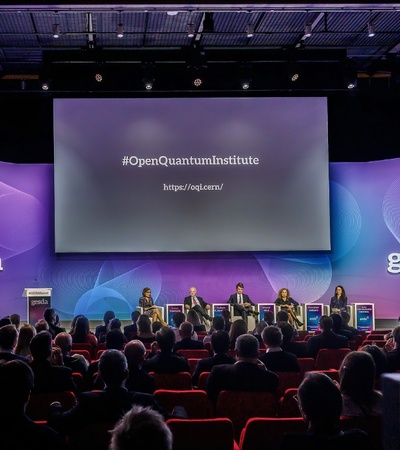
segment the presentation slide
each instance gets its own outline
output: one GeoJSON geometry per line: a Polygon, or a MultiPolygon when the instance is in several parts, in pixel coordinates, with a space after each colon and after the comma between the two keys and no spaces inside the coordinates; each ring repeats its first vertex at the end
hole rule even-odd
{"type": "Polygon", "coordinates": [[[102,98],[54,99],[55,250],[59,253],[281,251],[329,251],[331,247],[330,228],[328,134],[327,99],[323,97],[271,98],[134,98],[114,99],[102,98]]]}

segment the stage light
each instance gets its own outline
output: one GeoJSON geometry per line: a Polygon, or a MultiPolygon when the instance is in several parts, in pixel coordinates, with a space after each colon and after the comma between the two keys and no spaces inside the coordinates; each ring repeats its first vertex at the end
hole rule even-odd
{"type": "Polygon", "coordinates": [[[369,22],[368,25],[368,37],[374,37],[375,35],[375,28],[373,24],[374,23],[369,22]]]}
{"type": "Polygon", "coordinates": [[[187,34],[189,38],[193,38],[195,33],[194,30],[194,24],[192,23],[188,23],[187,26],[187,34]]]}
{"type": "Polygon", "coordinates": [[[47,81],[43,81],[41,84],[41,89],[44,91],[48,91],[50,87],[50,83],[47,81]]]}
{"type": "Polygon", "coordinates": [[[203,82],[202,78],[201,78],[197,76],[193,80],[193,85],[196,87],[200,87],[203,83],[203,82]]]}
{"type": "Polygon", "coordinates": [[[100,72],[96,72],[94,77],[96,82],[101,83],[103,80],[103,76],[100,72]]]}
{"type": "Polygon", "coordinates": [[[117,26],[116,33],[118,38],[122,38],[124,34],[123,28],[123,24],[121,23],[120,22],[117,26]]]}
{"type": "Polygon", "coordinates": [[[312,28],[310,24],[307,24],[305,27],[304,33],[304,37],[307,38],[309,38],[311,36],[312,32],[312,28]]]}
{"type": "Polygon", "coordinates": [[[59,38],[60,34],[60,25],[57,23],[56,22],[53,26],[53,38],[59,38]]]}
{"type": "Polygon", "coordinates": [[[154,81],[154,79],[150,78],[144,78],[143,81],[144,86],[147,91],[148,89],[148,91],[153,89],[154,81]]]}
{"type": "Polygon", "coordinates": [[[254,36],[254,28],[252,24],[247,24],[246,29],[246,34],[248,38],[250,38],[254,36]]]}
{"type": "Polygon", "coordinates": [[[251,84],[251,80],[250,78],[248,79],[242,80],[241,82],[241,86],[243,90],[248,90],[250,88],[251,84]]]}

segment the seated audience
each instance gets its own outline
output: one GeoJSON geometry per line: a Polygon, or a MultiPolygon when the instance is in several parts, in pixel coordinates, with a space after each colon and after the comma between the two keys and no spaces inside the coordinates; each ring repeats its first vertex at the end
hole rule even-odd
{"type": "Polygon", "coordinates": [[[151,320],[149,316],[145,314],[141,314],[138,319],[137,323],[137,327],[138,329],[136,339],[140,340],[144,343],[151,343],[155,341],[155,335],[152,331],[151,326],[151,320]]]}
{"type": "Polygon", "coordinates": [[[15,347],[15,354],[18,354],[27,357],[31,360],[30,346],[30,342],[33,337],[36,333],[36,329],[32,325],[28,324],[24,324],[20,328],[17,340],[17,343],[15,347]]]}
{"type": "Polygon", "coordinates": [[[349,340],[354,340],[354,334],[350,331],[344,328],[343,327],[343,322],[341,314],[337,313],[333,313],[329,316],[331,317],[333,322],[332,331],[337,334],[345,336],[349,340]]]}
{"type": "Polygon", "coordinates": [[[266,348],[266,352],[259,357],[259,358],[265,365],[267,369],[276,372],[300,372],[300,367],[295,354],[282,350],[281,346],[283,340],[283,336],[280,328],[276,326],[268,326],[263,331],[262,336],[263,342],[266,348]]]}
{"type": "Polygon", "coordinates": [[[70,368],[72,372],[76,372],[81,373],[85,380],[87,376],[89,362],[84,356],[79,354],[75,354],[71,355],[72,345],[72,337],[70,333],[66,332],[62,332],[57,335],[54,341],[55,346],[59,347],[61,351],[62,355],[63,365],[70,368]]]}
{"type": "Polygon", "coordinates": [[[75,316],[74,316],[72,320],[70,325],[70,329],[69,333],[72,334],[73,334],[73,333],[75,329],[76,323],[78,319],[78,318],[83,316],[83,314],[79,314],[75,316]]]}
{"type": "Polygon", "coordinates": [[[144,345],[140,340],[134,339],[127,343],[124,349],[124,353],[128,363],[129,375],[126,381],[126,388],[130,391],[144,392],[145,393],[153,394],[155,390],[155,382],[154,377],[150,375],[145,371],[142,368],[146,355],[146,350],[144,345]]]}
{"type": "Polygon", "coordinates": [[[263,343],[262,336],[263,330],[268,326],[266,322],[262,321],[259,321],[256,325],[254,331],[253,329],[252,333],[259,341],[261,345],[265,345],[263,343]]]}
{"type": "Polygon", "coordinates": [[[36,331],[36,333],[39,333],[41,331],[49,331],[49,326],[47,321],[43,319],[39,319],[35,324],[34,326],[36,331]]]}
{"type": "Polygon", "coordinates": [[[333,321],[331,317],[324,315],[322,315],[319,322],[321,333],[310,337],[307,342],[307,350],[310,357],[316,358],[318,353],[321,348],[335,349],[342,348],[349,348],[348,339],[344,336],[336,334],[332,331],[333,321]]]}
{"type": "Polygon", "coordinates": [[[154,334],[163,327],[162,323],[158,321],[156,322],[152,322],[151,327],[151,329],[154,334]]]}
{"type": "Polygon", "coordinates": [[[1,327],[0,328],[0,360],[8,361],[17,359],[25,362],[29,362],[30,358],[14,352],[14,349],[17,343],[18,336],[18,332],[14,325],[10,323],[1,327]]]}
{"type": "Polygon", "coordinates": [[[52,337],[53,340],[57,334],[61,332],[66,332],[65,328],[61,327],[60,325],[59,318],[54,309],[55,308],[46,308],[43,314],[43,318],[47,322],[49,327],[48,331],[49,331],[52,337]]]}
{"type": "Polygon", "coordinates": [[[90,330],[90,322],[87,317],[83,315],[77,318],[73,332],[71,334],[73,343],[90,343],[92,350],[90,354],[95,355],[98,345],[98,341],[96,337],[90,330]]]}
{"type": "Polygon", "coordinates": [[[16,313],[14,313],[10,315],[10,322],[15,326],[18,331],[20,330],[20,315],[16,313]]]}
{"type": "Polygon", "coordinates": [[[212,369],[208,378],[206,390],[209,397],[213,404],[216,405],[219,393],[223,390],[238,391],[258,391],[277,392],[279,379],[277,374],[268,370],[262,362],[258,359],[259,349],[259,341],[251,334],[247,333],[239,336],[236,341],[236,345],[235,349],[237,357],[236,363],[230,364],[215,365],[212,369]]]}
{"type": "Polygon", "coordinates": [[[299,387],[297,396],[300,410],[304,421],[308,424],[308,430],[304,433],[289,433],[284,435],[278,445],[278,450],[296,450],[300,449],[315,450],[329,449],[330,450],[353,450],[358,449],[371,450],[370,440],[367,434],[363,430],[353,429],[343,431],[340,426],[340,418],[342,410],[342,397],[340,392],[333,380],[324,373],[316,372],[308,372],[299,387]]]}
{"type": "Polygon", "coordinates": [[[382,374],[388,372],[388,364],[386,352],[381,348],[374,344],[367,344],[358,349],[360,351],[364,351],[368,353],[372,356],[375,363],[375,386],[380,386],[380,378],[382,374]]]}
{"type": "Polygon", "coordinates": [[[238,319],[233,322],[229,332],[230,340],[230,349],[235,349],[235,346],[237,338],[242,335],[248,333],[248,326],[246,321],[242,319],[238,319]]]}
{"type": "Polygon", "coordinates": [[[123,330],[124,334],[126,337],[128,341],[133,339],[136,338],[137,330],[137,321],[141,313],[137,310],[133,310],[131,313],[131,324],[126,325],[123,330]]]}
{"type": "Polygon", "coordinates": [[[206,343],[211,342],[211,338],[214,331],[223,330],[225,325],[225,324],[224,320],[222,316],[216,316],[212,319],[212,323],[210,329],[207,334],[203,339],[203,345],[205,346],[206,343]]]}
{"type": "Polygon", "coordinates": [[[370,416],[382,415],[383,401],[383,397],[381,392],[374,389],[375,381],[375,364],[373,358],[369,353],[361,351],[352,351],[346,355],[341,364],[339,371],[339,377],[340,389],[343,401],[342,415],[347,416],[359,416],[363,417],[370,416]]]}
{"type": "Polygon", "coordinates": [[[213,352],[214,353],[212,357],[204,358],[200,359],[197,364],[192,376],[192,382],[193,386],[197,386],[200,374],[203,372],[210,372],[213,367],[217,365],[226,364],[234,364],[236,361],[236,359],[228,355],[229,347],[230,343],[229,334],[224,330],[217,330],[212,333],[211,339],[211,344],[213,352]]]}
{"type": "Polygon", "coordinates": [[[303,358],[308,357],[308,354],[305,342],[294,341],[293,338],[295,334],[295,330],[292,325],[288,322],[284,322],[280,321],[277,325],[281,330],[283,339],[281,346],[282,350],[295,354],[297,358],[303,358]]]}
{"type": "Polygon", "coordinates": [[[175,343],[175,332],[169,327],[164,327],[156,333],[156,342],[153,342],[151,346],[151,351],[148,356],[142,367],[146,372],[167,373],[186,372],[190,372],[190,367],[186,358],[176,355],[173,351],[175,343]]]}
{"type": "Polygon", "coordinates": [[[55,392],[67,390],[77,393],[77,388],[72,376],[72,370],[68,367],[61,365],[61,350],[56,348],[53,351],[51,335],[49,331],[41,331],[32,338],[30,345],[32,360],[29,364],[34,373],[34,381],[33,392],[55,392]],[[53,364],[53,360],[57,362],[57,364],[53,364]]]}
{"type": "MultiPolygon", "coordinates": [[[[122,331],[120,332],[123,332],[121,319],[116,318],[112,318],[107,328],[107,332],[113,329],[118,329],[122,331]]],[[[124,333],[124,339],[125,343],[129,341],[128,340],[124,333]]]]}
{"type": "Polygon", "coordinates": [[[25,410],[27,404],[34,384],[34,375],[32,370],[27,364],[20,360],[13,360],[8,362],[4,361],[0,361],[0,395],[2,406],[0,409],[0,444],[2,449],[22,450],[39,448],[42,450],[63,450],[65,446],[64,442],[55,430],[44,424],[38,424],[33,421],[26,415],[25,410]]]}
{"type": "Polygon", "coordinates": [[[398,370],[400,370],[400,326],[397,326],[397,327],[393,329],[392,335],[393,341],[393,349],[389,351],[386,352],[388,363],[388,372],[394,372],[398,370]]]}
{"type": "Polygon", "coordinates": [[[268,326],[275,325],[274,318],[274,314],[273,312],[269,310],[265,310],[263,316],[263,320],[268,326]]]}
{"type": "Polygon", "coordinates": [[[233,322],[231,320],[231,315],[230,308],[228,308],[223,310],[222,309],[221,316],[223,317],[225,324],[223,329],[229,333],[233,322]]]}
{"type": "Polygon", "coordinates": [[[173,439],[172,434],[163,417],[160,413],[149,408],[145,408],[138,406],[134,406],[131,410],[125,413],[123,417],[119,420],[111,431],[111,442],[108,450],[148,450],[152,449],[163,450],[172,450],[173,439]]]}
{"type": "Polygon", "coordinates": [[[6,316],[0,319],[0,328],[6,325],[8,325],[12,324],[11,321],[10,316],[6,316]]]}
{"type": "Polygon", "coordinates": [[[103,318],[103,324],[100,324],[96,326],[95,331],[95,335],[99,343],[100,342],[105,342],[105,335],[107,331],[107,327],[110,321],[114,318],[115,318],[115,312],[112,310],[108,310],[104,313],[103,318]]]}
{"type": "Polygon", "coordinates": [[[341,311],[340,314],[342,318],[342,328],[347,330],[351,332],[353,335],[353,340],[355,335],[356,336],[360,334],[360,331],[356,328],[349,325],[351,317],[349,313],[346,311],[341,311]]]}
{"type": "Polygon", "coordinates": [[[194,332],[194,328],[191,322],[184,321],[180,326],[179,330],[181,338],[178,342],[175,343],[174,348],[174,352],[183,349],[204,349],[203,341],[199,340],[193,340],[192,337],[194,332]]]}

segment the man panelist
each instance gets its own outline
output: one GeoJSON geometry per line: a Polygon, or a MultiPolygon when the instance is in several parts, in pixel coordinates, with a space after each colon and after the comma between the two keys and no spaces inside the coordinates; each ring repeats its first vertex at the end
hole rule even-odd
{"type": "Polygon", "coordinates": [[[191,287],[189,291],[189,296],[185,297],[184,302],[184,308],[187,310],[193,309],[199,314],[202,321],[206,320],[211,321],[212,317],[208,313],[210,310],[210,305],[205,302],[202,297],[197,296],[197,291],[195,287],[191,287]]]}
{"type": "Polygon", "coordinates": [[[240,315],[247,324],[247,316],[252,315],[257,321],[259,313],[253,310],[251,306],[256,306],[251,300],[248,295],[243,293],[244,287],[243,283],[239,282],[236,286],[236,293],[230,296],[227,303],[228,303],[234,306],[234,315],[240,315]]]}

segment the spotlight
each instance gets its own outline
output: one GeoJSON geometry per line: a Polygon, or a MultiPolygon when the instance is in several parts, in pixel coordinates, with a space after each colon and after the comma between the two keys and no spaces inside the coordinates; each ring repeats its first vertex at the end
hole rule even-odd
{"type": "Polygon", "coordinates": [[[251,83],[251,79],[246,79],[241,81],[241,86],[243,90],[248,90],[250,87],[251,83]]]}
{"type": "Polygon", "coordinates": [[[374,37],[375,35],[375,28],[373,24],[374,23],[369,22],[368,25],[368,37],[374,37]]]}
{"type": "Polygon", "coordinates": [[[187,26],[187,33],[189,38],[193,38],[195,34],[194,29],[194,24],[192,23],[188,23],[187,26]]]}
{"type": "Polygon", "coordinates": [[[311,36],[312,32],[312,28],[310,24],[307,24],[305,27],[304,33],[304,37],[307,38],[309,38],[311,36]]]}
{"type": "Polygon", "coordinates": [[[348,90],[352,90],[356,88],[357,86],[357,73],[353,66],[348,64],[345,68],[344,76],[345,80],[345,85],[348,90]]]}
{"type": "Polygon", "coordinates": [[[50,87],[50,85],[48,81],[44,81],[43,83],[42,81],[41,88],[44,91],[48,91],[50,87]]]}
{"type": "Polygon", "coordinates": [[[96,72],[94,77],[96,82],[101,83],[103,80],[103,76],[100,72],[96,72]]]}
{"type": "Polygon", "coordinates": [[[202,78],[201,78],[197,76],[193,80],[193,85],[196,87],[200,87],[203,83],[203,82],[202,78]]]}
{"type": "Polygon", "coordinates": [[[254,36],[254,28],[252,24],[247,24],[246,29],[246,34],[248,38],[250,38],[254,36]]]}
{"type": "Polygon", "coordinates": [[[144,86],[147,91],[152,90],[153,88],[154,83],[154,79],[148,78],[144,78],[143,81],[144,86]]]}
{"type": "Polygon", "coordinates": [[[214,24],[213,13],[209,12],[206,12],[204,17],[203,24],[203,32],[208,33],[213,33],[214,31],[214,24]]]}
{"type": "Polygon", "coordinates": [[[118,38],[122,38],[124,34],[123,28],[123,24],[121,23],[120,22],[117,26],[116,33],[118,38]]]}
{"type": "Polygon", "coordinates": [[[60,34],[60,25],[57,23],[53,25],[53,38],[59,38],[60,34]]]}

